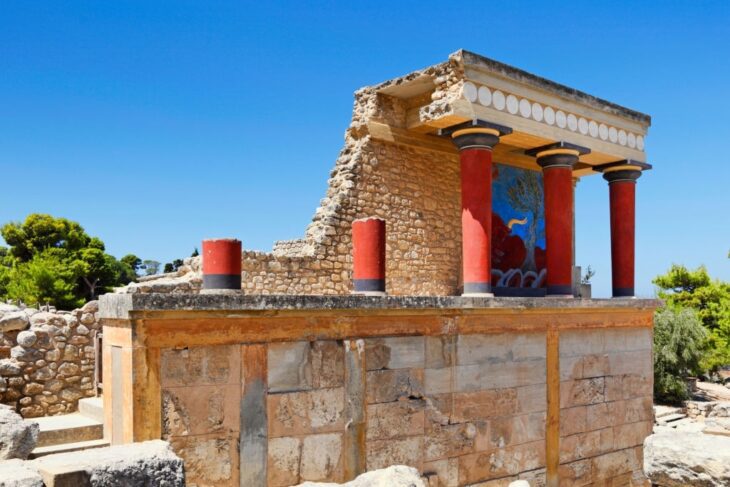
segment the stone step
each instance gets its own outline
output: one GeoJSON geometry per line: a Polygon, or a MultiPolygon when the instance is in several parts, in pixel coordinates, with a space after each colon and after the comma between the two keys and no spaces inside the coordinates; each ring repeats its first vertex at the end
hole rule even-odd
{"type": "Polygon", "coordinates": [[[92,398],[84,398],[79,401],[79,413],[85,416],[95,420],[101,423],[104,421],[104,416],[103,401],[102,397],[94,397],[92,398]]]}
{"type": "Polygon", "coordinates": [[[665,424],[665,425],[669,423],[681,420],[687,417],[685,414],[677,413],[672,414],[666,415],[660,418],[658,418],[657,423],[660,424],[665,424]]]}
{"type": "Polygon", "coordinates": [[[97,421],[79,413],[66,414],[68,415],[50,416],[30,419],[25,421],[35,422],[39,425],[40,429],[37,447],[39,447],[94,440],[99,440],[103,438],[103,422],[97,421]]]}
{"type": "Polygon", "coordinates": [[[53,454],[62,453],[66,453],[110,446],[109,440],[100,439],[95,440],[83,441],[38,447],[37,447],[30,453],[30,458],[33,459],[53,454]]]}
{"type": "Polygon", "coordinates": [[[654,405],[655,418],[657,419],[673,414],[682,414],[684,408],[678,407],[667,406],[659,405],[654,405]]]}

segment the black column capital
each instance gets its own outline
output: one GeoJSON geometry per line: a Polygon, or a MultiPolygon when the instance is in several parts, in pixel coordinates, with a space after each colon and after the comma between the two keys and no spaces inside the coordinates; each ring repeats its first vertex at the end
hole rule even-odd
{"type": "Polygon", "coordinates": [[[552,167],[563,167],[572,168],[578,161],[580,156],[586,154],[590,153],[590,149],[585,147],[563,141],[557,142],[527,150],[525,154],[536,157],[539,165],[544,169],[552,167]]]}
{"type": "Polygon", "coordinates": [[[602,172],[604,178],[609,184],[620,181],[627,182],[636,182],[644,170],[649,170],[653,167],[648,163],[627,159],[625,160],[617,161],[600,165],[594,167],[594,171],[602,172]]]}
{"type": "Polygon", "coordinates": [[[453,142],[460,151],[466,149],[491,149],[498,143],[501,136],[512,133],[512,129],[505,126],[489,122],[482,120],[477,119],[470,121],[455,125],[439,131],[439,135],[451,137],[453,142]]]}

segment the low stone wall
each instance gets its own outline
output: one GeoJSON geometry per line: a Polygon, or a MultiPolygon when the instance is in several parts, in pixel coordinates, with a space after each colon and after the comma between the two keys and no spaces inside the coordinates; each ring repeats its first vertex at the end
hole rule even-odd
{"type": "Polygon", "coordinates": [[[470,299],[458,297],[384,298],[357,297],[176,295],[104,295],[100,311],[105,327],[104,368],[115,372],[112,386],[104,388],[106,427],[113,443],[165,438],[185,461],[188,482],[210,485],[290,486],[307,480],[341,482],[367,471],[395,464],[411,465],[439,485],[457,486],[525,479],[540,485],[643,485],[641,445],[652,425],[652,317],[655,301],[627,300],[470,299]]]}
{"type": "Polygon", "coordinates": [[[68,413],[77,411],[79,398],[96,396],[94,380],[95,356],[93,337],[102,328],[97,318],[98,302],[93,300],[80,309],[72,311],[41,311],[30,308],[21,309],[14,306],[0,305],[0,389],[0,402],[12,406],[25,418],[68,413]]]}

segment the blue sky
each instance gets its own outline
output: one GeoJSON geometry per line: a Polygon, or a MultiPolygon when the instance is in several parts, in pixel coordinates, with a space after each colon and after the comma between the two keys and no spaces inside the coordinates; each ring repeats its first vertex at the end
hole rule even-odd
{"type": "MultiPolygon", "coordinates": [[[[354,90],[443,60],[459,48],[471,50],[654,116],[646,147],[655,169],[639,181],[637,203],[637,287],[640,295],[653,295],[652,278],[675,262],[693,266],[705,264],[713,275],[730,281],[730,169],[728,147],[730,140],[730,2],[393,2],[285,2],[149,1],[140,2],[4,1],[0,6],[0,222],[22,219],[30,212],[46,212],[76,220],[107,243],[108,251],[119,256],[130,252],[163,262],[189,254],[204,236],[238,236],[247,248],[270,249],[273,240],[300,237],[320,200],[350,119],[354,90]]],[[[595,295],[610,294],[610,252],[607,185],[599,176],[583,180],[577,188],[577,263],[593,266],[595,295]]]]}

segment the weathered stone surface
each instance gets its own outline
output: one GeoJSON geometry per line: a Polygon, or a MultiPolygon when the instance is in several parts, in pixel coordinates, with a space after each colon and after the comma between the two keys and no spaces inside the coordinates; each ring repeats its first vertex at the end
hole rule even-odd
{"type": "Polygon", "coordinates": [[[416,397],[423,397],[424,393],[424,373],[423,369],[399,369],[395,370],[379,370],[366,372],[366,399],[368,403],[379,403],[396,401],[401,398],[416,397]]]}
{"type": "Polygon", "coordinates": [[[730,485],[730,437],[726,437],[699,433],[672,431],[663,432],[648,436],[644,443],[644,460],[643,469],[645,474],[652,483],[660,487],[673,487],[690,486],[717,487],[730,485]]]}
{"type": "Polygon", "coordinates": [[[12,460],[0,461],[0,484],[4,487],[44,487],[43,479],[36,469],[32,468],[27,462],[17,459],[12,460]]]}
{"type": "Polygon", "coordinates": [[[366,358],[366,362],[368,370],[388,369],[398,369],[421,368],[425,366],[425,337],[393,337],[378,339],[369,339],[365,341],[366,358]]]}
{"type": "Polygon", "coordinates": [[[343,413],[345,400],[344,395],[344,388],[314,390],[306,392],[286,393],[269,395],[267,399],[267,406],[269,426],[269,437],[299,435],[338,431],[344,428],[345,421],[343,413]]]}
{"type": "Polygon", "coordinates": [[[6,332],[18,330],[24,330],[28,327],[30,322],[27,314],[22,311],[9,312],[11,313],[0,314],[0,332],[4,333],[6,332]]]}
{"type": "Polygon", "coordinates": [[[397,465],[379,470],[375,470],[362,474],[352,481],[340,484],[313,482],[308,481],[298,485],[298,487],[335,487],[339,486],[346,487],[426,487],[422,480],[418,471],[414,468],[400,465],[397,465]]]}
{"type": "Polygon", "coordinates": [[[23,347],[28,348],[32,347],[36,342],[37,338],[36,334],[32,331],[21,331],[17,336],[17,343],[23,347]]]}
{"type": "Polygon", "coordinates": [[[198,485],[236,485],[238,481],[238,472],[236,468],[238,455],[237,449],[238,437],[232,438],[225,436],[216,436],[206,435],[204,436],[187,436],[170,438],[170,444],[175,452],[184,459],[185,476],[188,483],[198,485]]]}
{"type": "Polygon", "coordinates": [[[300,438],[292,437],[280,437],[276,438],[270,438],[268,442],[268,484],[274,487],[283,486],[290,486],[299,482],[300,478],[299,473],[300,471],[302,442],[300,438]]]}
{"type": "Polygon", "coordinates": [[[325,481],[341,481],[343,473],[342,470],[342,463],[343,443],[341,434],[322,434],[318,435],[308,435],[304,437],[301,458],[301,463],[300,476],[302,480],[325,481]]]}
{"type": "Polygon", "coordinates": [[[305,341],[274,343],[268,346],[268,386],[270,392],[289,392],[309,390],[313,385],[310,342],[305,341]]]}
{"type": "Polygon", "coordinates": [[[241,389],[239,385],[225,385],[223,386],[198,386],[194,388],[184,387],[163,389],[163,435],[168,436],[177,436],[213,433],[231,433],[239,431],[241,389]]]}
{"type": "Polygon", "coordinates": [[[161,354],[161,385],[170,387],[179,386],[215,384],[234,384],[240,382],[240,347],[231,345],[219,346],[195,347],[180,349],[164,349],[161,354]]]}
{"type": "Polygon", "coordinates": [[[114,485],[122,486],[155,485],[170,487],[185,487],[185,474],[183,461],[173,453],[168,443],[160,440],[159,440],[87,450],[81,456],[77,452],[49,455],[27,463],[30,467],[39,471],[44,477],[50,475],[55,471],[73,471],[84,472],[90,486],[95,487],[114,485]]]}
{"type": "Polygon", "coordinates": [[[368,405],[367,410],[367,439],[372,440],[409,436],[424,435],[424,412],[425,402],[421,400],[407,400],[388,403],[368,405]]]}
{"type": "Polygon", "coordinates": [[[368,441],[366,445],[366,467],[368,471],[385,468],[392,464],[413,465],[417,468],[421,468],[423,457],[423,437],[410,437],[406,438],[368,441]]]}
{"type": "Polygon", "coordinates": [[[26,459],[30,453],[35,447],[38,439],[39,431],[39,427],[36,423],[24,421],[23,418],[6,406],[0,406],[0,460],[15,459],[26,459]]]}

